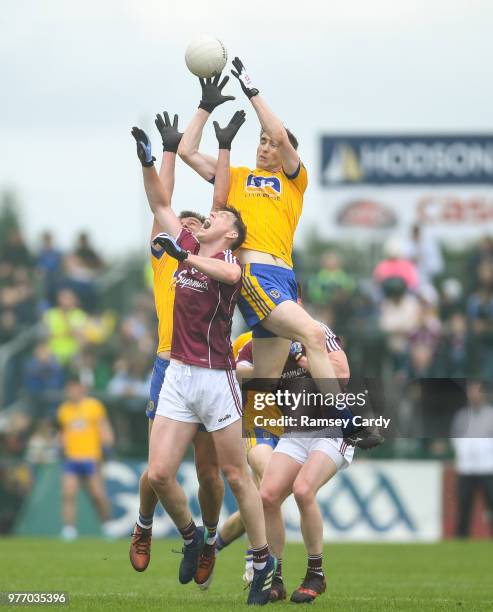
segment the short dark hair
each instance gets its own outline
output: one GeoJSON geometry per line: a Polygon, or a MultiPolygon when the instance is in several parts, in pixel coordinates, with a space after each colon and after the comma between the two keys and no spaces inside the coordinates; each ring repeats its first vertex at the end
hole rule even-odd
{"type": "Polygon", "coordinates": [[[298,140],[294,134],[287,128],[286,127],[286,131],[288,136],[289,141],[295,150],[297,150],[299,145],[298,140]]]}
{"type": "Polygon", "coordinates": [[[233,214],[235,218],[234,227],[238,234],[238,236],[235,241],[231,245],[231,250],[234,251],[240,247],[246,239],[247,229],[240,213],[234,206],[226,205],[223,210],[227,211],[233,214]]]}
{"type": "MultiPolygon", "coordinates": [[[[299,145],[298,141],[296,137],[289,129],[285,127],[286,132],[290,143],[293,147],[296,151],[297,150],[299,145]]],[[[263,129],[261,129],[260,136],[261,138],[264,133],[268,133],[263,129]]]]}
{"type": "Polygon", "coordinates": [[[183,210],[185,211],[180,212],[179,217],[180,221],[186,218],[194,218],[201,222],[202,224],[205,220],[205,216],[199,213],[193,211],[187,210],[183,210]]]}

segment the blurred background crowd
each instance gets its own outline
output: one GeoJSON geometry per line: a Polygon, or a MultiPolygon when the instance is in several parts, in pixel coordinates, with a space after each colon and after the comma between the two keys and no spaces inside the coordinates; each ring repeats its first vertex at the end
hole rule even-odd
{"type": "MultiPolygon", "coordinates": [[[[27,243],[12,197],[6,194],[0,214],[0,496],[3,501],[0,516],[0,532],[8,532],[36,474],[36,466],[53,463],[60,459],[55,414],[63,399],[66,381],[75,377],[85,386],[87,394],[99,398],[106,407],[115,432],[115,453],[145,459],[147,452],[147,423],[144,414],[157,340],[150,264],[142,254],[114,263],[105,260],[90,234],[82,231],[75,236],[70,250],[58,247],[57,236],[46,230],[36,243],[27,243]]],[[[400,398],[398,416],[403,437],[390,440],[370,457],[451,457],[451,449],[445,429],[434,439],[413,438],[419,431],[412,380],[426,378],[491,378],[493,374],[493,239],[486,236],[461,252],[450,251],[415,226],[408,236],[390,236],[363,257],[355,244],[334,245],[314,238],[307,249],[295,252],[295,267],[302,285],[304,305],[318,318],[334,329],[343,341],[354,374],[381,381],[400,398]]],[[[235,335],[245,330],[240,316],[235,321],[235,335]]]]}

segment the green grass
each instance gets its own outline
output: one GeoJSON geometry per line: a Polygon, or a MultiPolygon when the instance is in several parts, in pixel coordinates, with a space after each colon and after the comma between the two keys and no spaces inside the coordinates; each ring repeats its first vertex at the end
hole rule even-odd
{"type": "MultiPolygon", "coordinates": [[[[243,542],[236,543],[219,554],[213,583],[209,592],[201,593],[194,584],[183,586],[177,583],[177,573],[180,556],[171,553],[171,548],[180,548],[180,542],[171,540],[155,540],[151,564],[145,573],[137,574],[128,563],[128,541],[109,542],[101,540],[83,539],[69,544],[52,539],[0,538],[0,591],[22,590],[45,591],[63,590],[69,593],[70,609],[97,612],[101,610],[198,611],[213,612],[245,609],[246,591],[242,590],[243,556],[243,542]]],[[[445,542],[427,545],[371,544],[327,544],[325,548],[325,568],[328,580],[328,591],[314,604],[318,610],[346,611],[441,610],[493,610],[493,545],[488,542],[445,542]]],[[[289,544],[284,557],[285,580],[290,593],[298,584],[305,573],[305,553],[302,544],[289,544]]],[[[277,603],[276,608],[291,609],[295,604],[277,603]]]]}

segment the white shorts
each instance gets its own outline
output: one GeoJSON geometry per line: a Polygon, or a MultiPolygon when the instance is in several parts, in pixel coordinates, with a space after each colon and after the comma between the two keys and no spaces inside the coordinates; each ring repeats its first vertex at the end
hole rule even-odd
{"type": "Polygon", "coordinates": [[[241,405],[241,392],[234,371],[211,369],[190,365],[178,363],[172,360],[166,372],[166,383],[161,389],[156,414],[178,421],[193,423],[202,423],[208,432],[224,428],[241,418],[242,414],[241,405]]]}
{"type": "Polygon", "coordinates": [[[320,451],[324,453],[333,460],[337,467],[337,471],[347,468],[350,464],[353,458],[355,448],[349,445],[341,438],[321,438],[281,437],[274,451],[276,453],[280,452],[288,455],[303,465],[313,451],[320,451]]]}

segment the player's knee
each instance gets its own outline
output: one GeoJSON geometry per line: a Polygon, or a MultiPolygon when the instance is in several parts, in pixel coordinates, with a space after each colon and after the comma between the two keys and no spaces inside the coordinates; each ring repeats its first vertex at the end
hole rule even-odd
{"type": "Polygon", "coordinates": [[[293,494],[295,498],[297,505],[301,508],[311,503],[315,499],[315,494],[312,490],[310,486],[306,482],[300,481],[299,483],[295,482],[293,486],[293,494]]]}
{"type": "Polygon", "coordinates": [[[100,506],[105,506],[106,504],[106,497],[103,491],[97,491],[92,494],[91,497],[94,503],[100,506]]]}
{"type": "Polygon", "coordinates": [[[206,491],[214,492],[215,491],[223,488],[223,483],[218,466],[214,464],[215,465],[210,465],[202,466],[197,468],[197,476],[200,486],[206,491]]]}
{"type": "Polygon", "coordinates": [[[278,491],[276,489],[265,486],[261,486],[260,491],[262,502],[264,509],[268,511],[278,509],[281,505],[282,501],[278,491]]]}
{"type": "Polygon", "coordinates": [[[75,502],[76,495],[74,491],[63,491],[62,494],[62,502],[66,504],[75,502]]]}
{"type": "Polygon", "coordinates": [[[246,479],[247,477],[244,471],[239,468],[235,466],[223,466],[223,472],[226,479],[232,491],[235,496],[242,493],[246,485],[246,479]]]}
{"type": "Polygon", "coordinates": [[[149,467],[147,477],[150,485],[152,489],[157,490],[163,489],[168,487],[175,479],[175,475],[170,472],[166,470],[149,467]]]}

